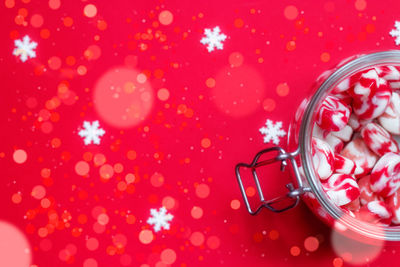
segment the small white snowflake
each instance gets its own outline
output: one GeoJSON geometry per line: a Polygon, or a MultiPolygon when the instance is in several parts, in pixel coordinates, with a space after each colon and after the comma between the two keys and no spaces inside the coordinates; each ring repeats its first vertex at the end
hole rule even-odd
{"type": "Polygon", "coordinates": [[[203,37],[200,41],[203,45],[207,45],[208,52],[210,52],[214,51],[214,48],[221,50],[223,49],[223,44],[222,42],[228,37],[224,34],[222,34],[220,29],[218,26],[214,27],[212,31],[210,30],[212,29],[206,29],[205,28],[204,33],[207,37],[203,37]]]}
{"type": "Polygon", "coordinates": [[[97,120],[92,122],[92,125],[90,122],[86,121],[83,122],[83,129],[79,131],[78,135],[83,138],[84,136],[84,141],[85,145],[88,145],[92,143],[95,144],[99,145],[100,143],[100,138],[98,138],[102,136],[106,133],[105,132],[102,128],[99,128],[99,120],[98,122],[97,120]]]}
{"type": "Polygon", "coordinates": [[[265,122],[266,127],[263,127],[259,129],[260,133],[264,135],[264,143],[267,143],[272,141],[275,145],[278,145],[280,141],[280,137],[284,137],[286,134],[286,132],[280,128],[282,128],[282,123],[283,122],[279,121],[274,124],[272,120],[267,119],[266,124],[265,122]]]}
{"type": "Polygon", "coordinates": [[[24,62],[29,58],[35,58],[37,53],[33,50],[37,48],[37,43],[31,40],[29,36],[25,35],[22,40],[20,39],[14,41],[15,47],[16,47],[13,51],[13,55],[17,56],[18,57],[19,56],[21,61],[24,62]]]}
{"type": "Polygon", "coordinates": [[[170,227],[169,220],[170,222],[173,218],[173,215],[169,214],[166,209],[165,207],[161,207],[158,212],[157,209],[152,209],[150,210],[151,216],[147,221],[148,224],[150,225],[154,225],[154,231],[157,232],[161,230],[161,228],[168,230],[170,227]]]}
{"type": "Polygon", "coordinates": [[[393,37],[395,37],[395,41],[396,45],[400,45],[400,23],[399,21],[395,21],[395,28],[397,28],[392,30],[388,33],[393,37]]]}

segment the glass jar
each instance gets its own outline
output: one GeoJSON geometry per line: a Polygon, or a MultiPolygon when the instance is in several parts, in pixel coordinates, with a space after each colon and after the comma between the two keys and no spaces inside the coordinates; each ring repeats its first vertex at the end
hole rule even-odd
{"type": "Polygon", "coordinates": [[[315,121],[316,111],[329,92],[343,80],[356,73],[373,66],[390,65],[400,66],[400,51],[395,50],[354,56],[343,61],[333,69],[325,72],[318,78],[312,87],[314,94],[301,103],[289,128],[288,135],[288,150],[293,152],[288,152],[279,147],[268,148],[258,153],[250,164],[240,163],[236,165],[236,175],[243,198],[249,213],[255,215],[264,208],[278,213],[294,207],[299,203],[300,199],[304,200],[307,205],[316,215],[330,226],[341,232],[369,238],[373,240],[400,241],[400,226],[385,226],[375,225],[361,221],[349,215],[330,201],[322,189],[320,181],[313,167],[311,149],[311,141],[313,126],[315,121]],[[271,200],[266,200],[262,191],[256,169],[277,161],[281,161],[281,171],[290,163],[295,183],[286,185],[289,193],[271,200]],[[251,206],[245,192],[241,174],[242,168],[250,168],[260,200],[259,204],[254,210],[251,206]]]}

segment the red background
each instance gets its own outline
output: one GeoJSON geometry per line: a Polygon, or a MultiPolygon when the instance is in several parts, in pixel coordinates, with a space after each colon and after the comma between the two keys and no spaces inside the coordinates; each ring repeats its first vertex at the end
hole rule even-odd
{"type": "MultiPolygon", "coordinates": [[[[283,122],[283,129],[287,129],[297,107],[319,74],[351,55],[397,48],[389,32],[400,19],[398,1],[222,1],[62,1],[57,9],[50,8],[49,1],[7,0],[0,4],[1,25],[0,60],[2,87],[0,111],[2,128],[0,149],[1,179],[1,219],[17,226],[26,236],[33,252],[32,264],[39,266],[81,266],[90,257],[100,266],[164,266],[165,262],[177,266],[227,265],[232,266],[292,266],[297,264],[329,266],[348,265],[333,251],[330,230],[303,205],[279,215],[266,211],[252,218],[245,209],[234,174],[235,163],[249,161],[258,151],[267,146],[258,130],[269,119],[283,122]],[[92,96],[98,79],[110,69],[118,66],[124,66],[145,74],[154,96],[152,108],[144,120],[128,129],[120,129],[103,121],[94,107],[92,96]],[[152,208],[158,208],[167,204],[168,212],[174,216],[170,230],[153,231],[154,240],[145,245],[139,238],[140,231],[153,228],[146,223],[152,208]],[[77,134],[84,120],[91,121],[98,120],[106,133],[101,139],[101,145],[85,145],[77,134]],[[37,57],[23,62],[12,54],[15,40],[26,35],[38,44],[37,57]],[[200,43],[204,30],[217,26],[229,37],[223,42],[223,49],[210,52],[200,43]],[[123,171],[106,180],[100,178],[99,167],[94,165],[87,152],[103,154],[111,166],[122,163],[123,171]],[[98,205],[110,217],[103,233],[97,233],[92,229],[97,218],[91,214],[98,205]],[[59,97],[60,84],[66,84],[76,96],[71,102],[53,106],[47,101],[59,97]],[[45,209],[30,193],[35,185],[43,185],[51,205],[45,209]],[[83,178],[74,171],[76,163],[86,159],[90,166],[90,173],[83,178]],[[40,236],[38,232],[51,228],[48,215],[56,212],[59,217],[56,229],[40,236]],[[320,240],[317,251],[309,251],[303,244],[310,235],[320,240]],[[25,150],[29,158],[22,164],[14,163],[13,154],[16,149],[25,150]],[[160,24],[159,13],[166,10],[174,16],[168,25],[160,24]],[[83,11],[87,4],[94,4],[98,10],[94,17],[86,17],[83,11]],[[122,183],[129,172],[135,174],[136,181],[125,190],[122,183]],[[91,252],[86,245],[87,238],[96,238],[100,245],[91,252]],[[102,51],[95,60],[86,51],[93,44],[102,51]],[[59,253],[72,245],[77,250],[65,259],[59,253]],[[169,99],[161,100],[156,94],[162,87],[169,91],[169,99]],[[191,211],[195,205],[203,210],[201,218],[194,218],[191,211]],[[61,216],[66,211],[71,215],[68,223],[62,222],[61,216]],[[112,241],[117,235],[125,240],[122,245],[112,241]],[[153,173],[160,173],[164,180],[154,181],[153,173]],[[50,114],[44,127],[41,114],[50,114]],[[129,159],[127,151],[136,151],[136,157],[129,159]],[[50,177],[43,177],[43,169],[52,171],[50,177]],[[52,57],[60,59],[61,65],[53,64],[52,57]],[[43,23],[34,18],[35,13],[43,17],[43,23]],[[127,213],[132,215],[128,224],[127,213]]],[[[269,195],[277,195],[289,179],[275,167],[262,179],[269,195]]],[[[394,244],[384,247],[373,266],[394,262],[400,250],[394,244]]]]}

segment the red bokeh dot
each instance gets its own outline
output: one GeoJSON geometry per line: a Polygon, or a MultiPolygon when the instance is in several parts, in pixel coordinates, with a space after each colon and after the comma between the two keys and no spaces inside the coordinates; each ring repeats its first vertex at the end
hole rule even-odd
{"type": "Polygon", "coordinates": [[[61,3],[61,1],[59,0],[49,0],[49,7],[54,10],[58,9],[60,7],[61,3]]]}
{"type": "Polygon", "coordinates": [[[201,146],[204,148],[209,148],[211,145],[211,140],[208,138],[203,138],[201,141],[201,146]]]}
{"type": "Polygon", "coordinates": [[[44,186],[40,185],[37,185],[33,187],[31,194],[31,196],[37,199],[42,199],[46,194],[46,190],[44,186]]]}
{"type": "Polygon", "coordinates": [[[114,175],[114,171],[113,167],[109,164],[104,164],[104,165],[100,167],[99,172],[100,176],[104,179],[109,179],[114,175]]]}
{"type": "Polygon", "coordinates": [[[154,187],[161,187],[164,183],[164,176],[162,174],[158,173],[154,173],[151,177],[150,179],[151,183],[154,187]]]}
{"type": "Polygon", "coordinates": [[[84,161],[80,161],[76,163],[75,167],[75,171],[78,175],[83,176],[87,175],[89,173],[90,167],[88,163],[84,161]]]}
{"type": "Polygon", "coordinates": [[[211,249],[217,249],[220,245],[220,239],[216,236],[210,236],[207,240],[207,246],[211,249]]]}
{"type": "Polygon", "coordinates": [[[301,251],[299,247],[297,246],[292,246],[290,249],[290,254],[293,256],[299,256],[301,251]]]}
{"type": "Polygon", "coordinates": [[[165,10],[161,12],[160,12],[159,16],[159,20],[162,25],[168,25],[172,23],[173,19],[173,15],[170,11],[166,10],[165,10]]]}
{"type": "Polygon", "coordinates": [[[16,163],[20,164],[24,164],[22,163],[26,162],[27,158],[27,152],[26,154],[25,150],[19,149],[17,150],[15,150],[13,154],[13,159],[16,163]]]}
{"type": "Polygon", "coordinates": [[[86,259],[83,263],[83,267],[98,267],[98,264],[96,260],[92,258],[90,258],[86,259]]]}
{"type": "Polygon", "coordinates": [[[176,202],[174,198],[170,196],[167,196],[163,198],[162,203],[162,207],[163,205],[166,209],[170,210],[174,208],[176,204],[176,202]]]}
{"type": "Polygon", "coordinates": [[[54,57],[49,58],[48,63],[50,69],[55,70],[59,69],[60,68],[62,63],[60,58],[56,56],[52,56],[54,57]]]}
{"type": "Polygon", "coordinates": [[[196,188],[195,190],[196,194],[199,198],[206,198],[208,197],[210,193],[210,189],[208,185],[206,184],[199,184],[196,188]]]}
{"type": "Polygon", "coordinates": [[[176,260],[177,256],[174,250],[168,248],[166,249],[165,249],[161,252],[160,257],[161,261],[166,264],[173,264],[176,260]]]}
{"type": "Polygon", "coordinates": [[[230,205],[232,209],[236,210],[240,208],[240,201],[236,199],[235,199],[231,201],[230,205]]]}
{"type": "Polygon", "coordinates": [[[195,206],[191,209],[191,216],[195,219],[200,219],[203,215],[203,209],[201,207],[195,206]]]}
{"type": "Polygon", "coordinates": [[[317,250],[319,246],[319,242],[317,238],[312,236],[305,238],[304,245],[305,249],[310,252],[313,252],[317,250]]]}
{"type": "Polygon", "coordinates": [[[277,94],[280,96],[287,96],[289,92],[289,90],[290,90],[288,85],[286,84],[288,83],[281,83],[277,85],[276,90],[277,94]]]}
{"type": "Polygon", "coordinates": [[[160,88],[162,89],[159,89],[157,93],[157,98],[158,96],[159,100],[164,101],[168,100],[168,99],[170,95],[169,91],[167,90],[169,89],[164,88],[160,88]]]}
{"type": "Polygon", "coordinates": [[[97,11],[97,7],[95,5],[91,4],[87,4],[84,8],[83,12],[85,16],[89,17],[90,18],[94,17],[95,15],[96,17],[97,11]]]}
{"type": "Polygon", "coordinates": [[[151,230],[150,230],[144,229],[146,230],[142,230],[139,234],[139,238],[140,242],[144,244],[148,244],[152,242],[154,238],[154,236],[151,230]]]}
{"type": "Polygon", "coordinates": [[[35,28],[38,28],[42,26],[44,22],[43,16],[39,14],[36,14],[32,15],[32,16],[30,20],[31,25],[35,28]]]}
{"type": "Polygon", "coordinates": [[[193,232],[190,237],[190,242],[195,246],[201,246],[204,242],[205,237],[204,236],[201,232],[193,232]]]}
{"type": "Polygon", "coordinates": [[[292,20],[296,19],[298,15],[298,11],[296,7],[292,5],[288,5],[290,6],[285,7],[284,11],[284,15],[288,20],[292,20]]]}
{"type": "Polygon", "coordinates": [[[88,250],[93,251],[97,249],[99,245],[99,243],[97,239],[95,238],[89,238],[86,242],[86,246],[88,250]]]}
{"type": "Polygon", "coordinates": [[[270,98],[266,98],[263,102],[263,107],[265,111],[273,111],[275,109],[276,105],[275,100],[274,100],[270,98]]]}

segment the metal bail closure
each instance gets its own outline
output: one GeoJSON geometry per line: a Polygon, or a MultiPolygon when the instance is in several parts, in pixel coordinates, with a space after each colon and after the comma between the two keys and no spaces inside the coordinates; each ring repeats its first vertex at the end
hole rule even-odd
{"type": "Polygon", "coordinates": [[[272,148],[265,149],[256,154],[251,164],[241,163],[237,164],[235,170],[240,189],[248,211],[252,215],[257,215],[264,207],[274,212],[282,212],[295,207],[299,203],[301,195],[310,191],[310,188],[305,188],[300,177],[299,169],[294,158],[299,154],[299,149],[292,153],[288,153],[283,149],[279,147],[270,147],[272,148]],[[284,171],[288,160],[290,161],[299,187],[295,189],[292,183],[287,184],[286,186],[289,191],[288,193],[270,200],[265,200],[260,184],[256,170],[258,168],[279,161],[281,162],[281,171],[284,171]],[[247,168],[251,170],[256,186],[260,200],[260,202],[255,212],[251,207],[245,191],[240,173],[240,168],[247,168]],[[260,161],[259,160],[262,154],[278,151],[278,155],[272,158],[260,161]],[[275,209],[274,204],[287,200],[291,201],[287,206],[275,209]]]}

